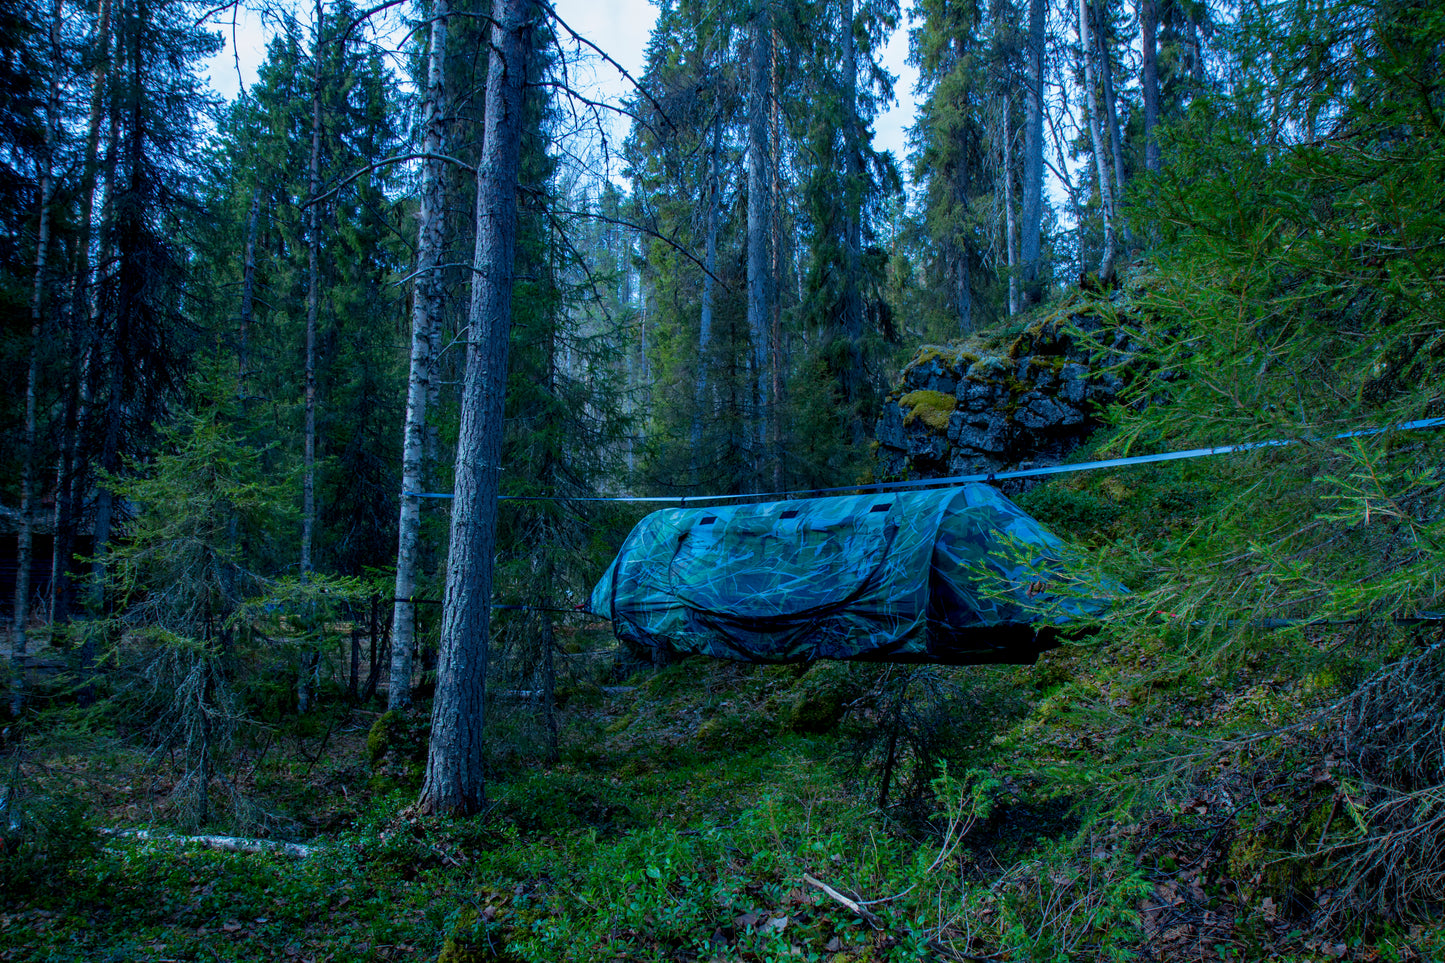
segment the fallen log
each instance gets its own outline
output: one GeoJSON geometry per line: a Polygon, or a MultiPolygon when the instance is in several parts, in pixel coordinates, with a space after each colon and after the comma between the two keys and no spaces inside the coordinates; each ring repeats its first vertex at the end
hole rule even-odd
{"type": "Polygon", "coordinates": [[[144,830],[103,829],[99,832],[105,836],[143,841],[183,845],[192,844],[219,851],[243,853],[277,853],[298,858],[308,857],[319,851],[319,847],[289,842],[214,835],[183,836],[144,830]]]}

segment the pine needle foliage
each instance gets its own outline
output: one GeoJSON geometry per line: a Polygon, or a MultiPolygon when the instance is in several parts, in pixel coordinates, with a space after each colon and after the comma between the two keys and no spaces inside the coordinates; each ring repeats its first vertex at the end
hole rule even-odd
{"type": "Polygon", "coordinates": [[[162,432],[163,451],[147,464],[132,464],[127,476],[107,480],[119,498],[135,510],[122,538],[111,545],[105,558],[116,608],[98,627],[109,639],[108,661],[127,671],[132,683],[119,687],[118,699],[144,727],[155,760],[179,757],[179,772],[171,797],[182,824],[200,826],[226,815],[245,825],[253,818],[248,802],[222,771],[243,715],[232,681],[232,657],[246,603],[267,592],[267,581],[252,568],[254,558],[267,556],[266,541],[287,531],[287,490],[260,472],[261,453],[236,441],[227,425],[223,406],[211,404],[181,416],[162,432]]]}

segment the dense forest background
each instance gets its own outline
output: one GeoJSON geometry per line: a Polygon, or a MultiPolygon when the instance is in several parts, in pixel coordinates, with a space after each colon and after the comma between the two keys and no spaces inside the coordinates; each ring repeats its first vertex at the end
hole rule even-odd
{"type": "Polygon", "coordinates": [[[477,959],[1066,959],[1435,959],[1445,892],[1445,669],[1440,646],[1441,432],[1349,432],[1441,417],[1445,346],[1445,10],[1426,0],[1308,0],[1232,5],[1205,0],[664,2],[631,95],[600,105],[572,87],[583,62],[609,62],[543,3],[416,2],[399,57],[379,48],[370,11],[330,0],[267,12],[271,34],[257,82],[229,102],[210,94],[199,71],[220,45],[206,6],[178,0],[5,0],[0,28],[0,575],[13,610],[9,638],[0,939],[14,959],[185,954],[477,959]],[[1092,639],[1015,668],[645,666],[574,612],[644,507],[602,498],[790,493],[887,481],[877,426],[915,358],[1014,356],[1043,333],[1068,335],[1121,385],[1074,459],[1281,439],[1234,459],[1074,475],[1026,491],[1020,501],[1132,590],[1092,639]],[[895,94],[880,51],[907,29],[920,106],[906,158],[875,150],[871,125],[895,94]],[[250,854],[186,850],[133,835],[137,826],[249,833],[250,854]],[[267,849],[262,837],[312,840],[345,857],[319,861],[267,849]]]}

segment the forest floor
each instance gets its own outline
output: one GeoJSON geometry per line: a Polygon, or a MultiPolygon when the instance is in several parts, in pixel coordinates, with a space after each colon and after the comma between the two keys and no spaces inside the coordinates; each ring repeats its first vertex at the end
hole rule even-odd
{"type": "MultiPolygon", "coordinates": [[[[1065,645],[1031,666],[941,669],[844,665],[757,667],[692,661],[619,679],[615,660],[592,661],[592,675],[563,677],[557,762],[547,763],[546,729],[534,703],[498,702],[492,711],[491,808],[471,820],[420,819],[410,808],[424,751],[425,715],[401,718],[333,696],[318,713],[239,731],[210,780],[208,830],[306,842],[311,856],[221,851],[161,835],[189,836],[182,747],[163,752],[134,719],[61,701],[9,731],[8,835],[0,903],[0,960],[905,960],[1431,960],[1445,957],[1445,929],[1423,917],[1370,909],[1390,884],[1355,902],[1349,863],[1324,847],[1357,818],[1358,792],[1323,723],[1287,731],[1268,752],[1220,733],[1245,716],[1279,731],[1308,716],[1323,682],[1285,677],[1266,649],[1211,674],[1161,678],[1162,652],[1065,645]],[[1151,729],[1174,733],[1165,766],[1138,754],[1151,729]],[[152,838],[99,833],[146,828],[152,838]]],[[[1344,639],[1322,634],[1293,649],[1335,652],[1344,639]]],[[[597,633],[578,633],[568,645],[599,650],[612,644],[597,633]]]]}

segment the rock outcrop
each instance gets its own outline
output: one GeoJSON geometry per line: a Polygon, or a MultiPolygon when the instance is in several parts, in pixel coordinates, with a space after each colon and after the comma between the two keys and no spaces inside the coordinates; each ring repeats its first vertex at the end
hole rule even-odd
{"type": "MultiPolygon", "coordinates": [[[[903,371],[899,387],[886,398],[878,425],[877,475],[878,479],[944,477],[1056,465],[1083,442],[1098,424],[1097,414],[1116,398],[1125,384],[1134,347],[1125,334],[1104,332],[1095,313],[1058,314],[1031,327],[996,354],[976,353],[967,346],[925,346],[903,371]]],[[[1016,479],[1007,489],[1015,492],[1029,486],[1016,479]]]]}

